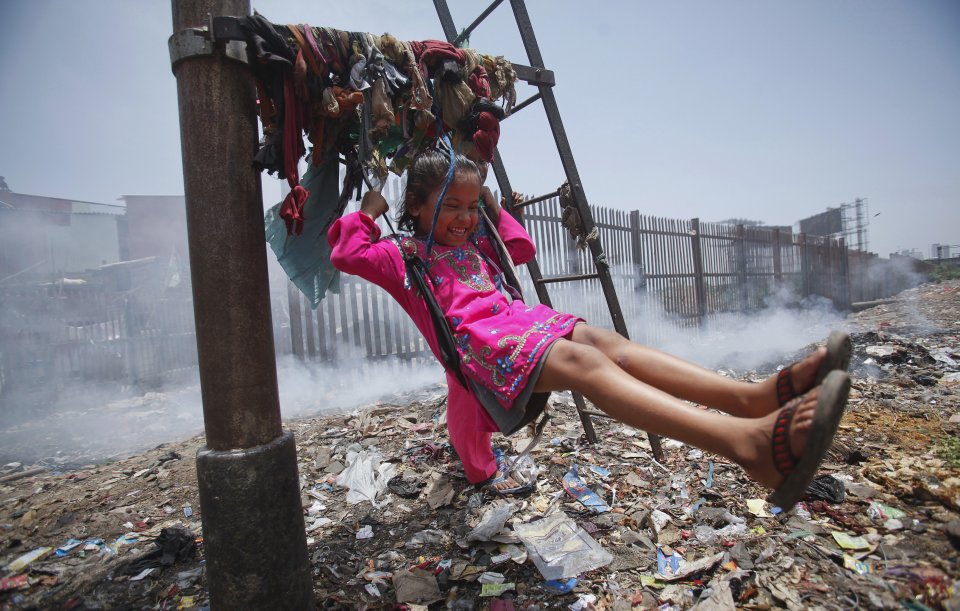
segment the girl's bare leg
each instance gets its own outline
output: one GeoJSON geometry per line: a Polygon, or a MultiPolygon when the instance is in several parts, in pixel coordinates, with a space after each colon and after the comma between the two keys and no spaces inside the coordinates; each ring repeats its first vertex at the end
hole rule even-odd
{"type": "MultiPolygon", "coordinates": [[[[637,379],[593,346],[567,340],[559,340],[552,346],[535,387],[536,391],[573,390],[582,394],[601,410],[621,422],[646,431],[678,440],[726,457],[740,464],[757,482],[772,488],[783,479],[772,464],[771,441],[773,425],[777,415],[775,409],[765,416],[748,418],[727,416],[695,408],[663,391],[637,379]]],[[[806,395],[797,409],[790,428],[790,446],[795,449],[804,448],[816,406],[817,389],[806,395]]],[[[715,383],[709,377],[696,374],[683,383],[692,387],[705,377],[710,385],[715,383]]],[[[728,391],[722,389],[714,392],[721,394],[728,391]]],[[[793,450],[797,457],[803,452],[793,450]]],[[[695,389],[697,395],[704,391],[695,389]]],[[[685,370],[682,365],[676,369],[685,370]]]]}
{"type": "MultiPolygon", "coordinates": [[[[579,323],[572,332],[571,341],[597,348],[612,362],[638,380],[676,397],[720,409],[732,415],[752,418],[766,415],[778,409],[775,375],[758,384],[734,380],[664,352],[629,341],[617,333],[579,323]]],[[[794,385],[800,390],[811,386],[822,361],[826,354],[826,349],[821,347],[799,362],[792,370],[794,385]]]]}

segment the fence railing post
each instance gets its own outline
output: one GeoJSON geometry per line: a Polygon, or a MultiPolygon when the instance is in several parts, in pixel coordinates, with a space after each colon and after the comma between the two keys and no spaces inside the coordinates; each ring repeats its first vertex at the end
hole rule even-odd
{"type": "Polygon", "coordinates": [[[839,249],[839,271],[841,291],[841,304],[843,309],[848,310],[851,308],[851,294],[849,270],[848,251],[845,243],[845,239],[841,237],[838,241],[839,249]]]}
{"type": "Polygon", "coordinates": [[[746,258],[745,237],[745,229],[743,224],[737,224],[736,229],[735,246],[738,286],[740,303],[738,308],[742,311],[748,308],[747,264],[746,258]]]}
{"type": "Polygon", "coordinates": [[[807,237],[805,233],[800,233],[798,237],[798,241],[800,248],[801,278],[801,292],[804,297],[810,296],[811,292],[811,284],[810,271],[811,265],[807,241],[807,237]]]}
{"type": "Polygon", "coordinates": [[[295,356],[301,361],[305,359],[301,314],[300,295],[299,291],[293,283],[288,280],[287,284],[288,308],[290,320],[290,327],[292,350],[295,356]]]}
{"type": "Polygon", "coordinates": [[[630,211],[629,221],[630,219],[630,243],[632,259],[634,266],[633,270],[635,277],[635,290],[640,291],[646,290],[646,283],[645,268],[643,260],[642,247],[642,239],[640,218],[640,214],[638,210],[630,211]]]}
{"type": "Polygon", "coordinates": [[[698,323],[701,325],[706,314],[705,291],[702,251],[700,233],[700,222],[698,217],[691,219],[691,239],[694,274],[696,306],[697,307],[698,323]]]}
{"type": "Polygon", "coordinates": [[[773,231],[773,246],[772,250],[773,258],[773,271],[776,284],[780,285],[782,282],[782,261],[781,232],[779,228],[775,228],[773,231]]]}

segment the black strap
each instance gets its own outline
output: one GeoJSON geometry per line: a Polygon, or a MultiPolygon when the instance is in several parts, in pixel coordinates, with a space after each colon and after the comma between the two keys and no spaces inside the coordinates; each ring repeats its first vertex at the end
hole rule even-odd
{"type": "MultiPolygon", "coordinates": [[[[481,207],[481,221],[485,223],[487,232],[494,246],[501,264],[498,266],[485,255],[477,244],[477,248],[481,255],[491,263],[495,269],[500,272],[507,284],[514,289],[520,300],[523,301],[521,284],[516,269],[508,252],[506,246],[498,232],[495,225],[488,215],[485,209],[481,207]]],[[[506,214],[506,210],[501,210],[499,214],[506,214]]]]}
{"type": "Polygon", "coordinates": [[[448,372],[452,373],[463,386],[470,389],[460,367],[460,359],[453,333],[426,280],[427,272],[423,261],[418,255],[406,254],[402,247],[400,249],[405,261],[407,272],[409,276],[426,303],[435,329],[442,363],[448,372]]]}

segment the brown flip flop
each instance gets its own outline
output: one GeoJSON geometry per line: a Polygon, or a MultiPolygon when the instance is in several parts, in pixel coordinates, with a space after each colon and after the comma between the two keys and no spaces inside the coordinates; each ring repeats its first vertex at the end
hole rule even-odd
{"type": "Polygon", "coordinates": [[[793,384],[792,370],[796,363],[782,369],[778,374],[776,387],[778,400],[778,404],[782,407],[792,400],[804,394],[816,386],[820,385],[830,371],[837,370],[846,371],[850,362],[852,351],[852,344],[849,336],[846,332],[834,331],[829,336],[826,343],[827,353],[823,360],[812,385],[801,392],[796,391],[793,384]]]}
{"type": "Polygon", "coordinates": [[[789,429],[798,401],[783,408],[775,423],[772,444],[773,457],[775,466],[784,477],[783,483],[766,499],[786,512],[801,499],[830,447],[845,409],[851,383],[849,375],[843,371],[829,371],[821,384],[810,433],[800,459],[795,458],[790,450],[789,439],[789,429]]]}

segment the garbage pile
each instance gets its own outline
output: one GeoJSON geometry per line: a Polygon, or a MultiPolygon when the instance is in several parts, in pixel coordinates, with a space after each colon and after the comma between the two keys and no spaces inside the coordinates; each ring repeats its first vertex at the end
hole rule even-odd
{"type": "MultiPolygon", "coordinates": [[[[645,434],[604,418],[594,420],[600,443],[587,445],[570,395],[554,394],[550,408],[554,416],[527,469],[537,489],[525,497],[491,498],[467,482],[445,432],[445,389],[438,387],[410,399],[370,406],[353,414],[288,423],[297,440],[305,523],[318,607],[325,609],[684,609],[785,608],[960,609],[960,400],[960,282],[907,290],[895,303],[852,315],[854,388],[836,443],[803,502],[788,513],[765,502],[765,492],[729,461],[666,439],[664,462],[655,461],[645,434]]],[[[188,609],[208,606],[193,456],[203,440],[195,438],[114,463],[61,472],[10,463],[0,475],[0,608],[108,609],[126,605],[146,609],[188,609]]],[[[530,439],[522,432],[511,438],[494,437],[508,455],[518,455],[530,439]]],[[[789,355],[765,371],[743,372],[738,376],[759,381],[798,355],[789,355]]]]}

